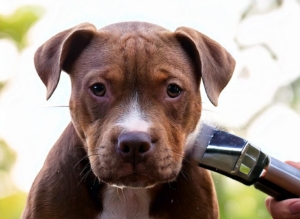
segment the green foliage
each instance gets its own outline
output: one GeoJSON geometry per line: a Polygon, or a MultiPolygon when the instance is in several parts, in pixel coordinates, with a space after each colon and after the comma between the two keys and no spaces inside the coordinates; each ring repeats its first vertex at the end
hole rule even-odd
{"type": "Polygon", "coordinates": [[[258,190],[251,186],[251,187],[246,186],[240,183],[220,175],[216,173],[213,173],[213,177],[217,192],[219,204],[220,212],[220,219],[254,219],[252,218],[260,219],[271,219],[271,218],[265,206],[264,200],[265,200],[267,196],[258,190]]]}
{"type": "Polygon", "coordinates": [[[274,96],[273,102],[277,102],[286,104],[297,112],[300,113],[300,77],[297,78],[289,84],[278,89],[275,95],[274,96]]]}
{"type": "MultiPolygon", "coordinates": [[[[15,152],[11,149],[8,146],[4,140],[0,139],[0,171],[9,171],[13,163],[15,162],[16,156],[15,152]]],[[[1,180],[1,175],[0,178],[1,180]]]]}
{"type": "Polygon", "coordinates": [[[0,15],[0,39],[3,38],[8,38],[12,40],[15,42],[19,50],[20,50],[24,49],[27,44],[27,40],[26,36],[28,31],[33,24],[40,18],[44,10],[40,7],[34,6],[23,6],[15,11],[14,13],[8,16],[6,16],[0,15]]]}
{"type": "Polygon", "coordinates": [[[0,215],[0,219],[19,219],[22,212],[25,206],[26,198],[26,194],[21,192],[18,192],[8,197],[0,199],[0,210],[1,214],[0,215]]]}
{"type": "MultiPolygon", "coordinates": [[[[14,151],[10,149],[6,142],[0,139],[0,219],[16,219],[20,218],[21,213],[25,206],[26,198],[26,194],[17,190],[13,184],[9,173],[10,173],[11,168],[15,161],[16,155],[14,151]]],[[[26,47],[27,43],[27,33],[29,29],[40,17],[43,11],[42,8],[33,6],[23,6],[15,11],[14,13],[8,16],[0,15],[0,38],[7,38],[12,40],[20,51],[26,47]]],[[[4,86],[5,86],[6,82],[0,82],[0,92],[2,91],[4,86]]]]}
{"type": "MultiPolygon", "coordinates": [[[[218,197],[221,219],[251,219],[255,218],[260,219],[271,219],[265,207],[264,201],[267,196],[252,187],[248,187],[218,174],[213,173],[213,175],[218,197]]],[[[7,197],[0,197],[0,219],[13,219],[20,218],[21,213],[24,208],[26,198],[26,194],[20,192],[15,189],[11,182],[9,172],[16,158],[15,154],[2,139],[0,142],[0,194],[1,192],[1,187],[6,190],[12,188],[12,192],[7,197]]],[[[44,11],[41,7],[31,6],[23,6],[10,15],[6,16],[0,15],[0,38],[7,38],[12,40],[20,51],[26,47],[27,43],[27,33],[31,26],[40,18],[44,11]]],[[[300,113],[300,77],[290,84],[278,90],[274,98],[274,102],[284,102],[292,107],[300,113]]],[[[241,21],[257,14],[267,13],[281,7],[283,0],[274,0],[266,11],[260,11],[256,1],[250,1],[249,7],[241,14],[241,21]]],[[[248,49],[254,46],[260,46],[266,49],[276,62],[278,57],[268,44],[250,45],[243,45],[236,40],[236,43],[239,49],[244,50],[248,49]]],[[[0,82],[0,93],[5,85],[5,82],[0,82]]],[[[247,130],[248,124],[244,127],[240,127],[240,130],[247,130]]],[[[255,115],[249,122],[249,124],[257,118],[255,115]]],[[[260,110],[264,111],[265,109],[260,110]]]]}
{"type": "MultiPolygon", "coordinates": [[[[254,0],[252,0],[248,6],[241,15],[240,21],[246,20],[247,19],[252,16],[269,13],[275,10],[276,10],[282,6],[283,0],[278,0],[268,1],[268,7],[263,8],[265,9],[260,9],[258,6],[258,2],[254,0]]],[[[278,59],[277,55],[276,54],[272,49],[270,45],[267,44],[269,43],[260,43],[252,45],[245,45],[241,44],[235,37],[235,42],[237,46],[240,50],[244,50],[259,46],[260,47],[264,48],[270,54],[271,58],[272,58],[277,61],[278,59]]]]}
{"type": "Polygon", "coordinates": [[[252,16],[254,15],[266,13],[270,12],[277,9],[282,6],[283,2],[283,0],[276,0],[270,1],[268,2],[269,6],[264,9],[266,10],[260,10],[258,6],[258,2],[254,0],[252,0],[249,5],[241,15],[241,20],[247,19],[247,18],[252,16]]]}
{"type": "Polygon", "coordinates": [[[5,85],[5,83],[0,81],[0,92],[1,92],[5,85]]]}

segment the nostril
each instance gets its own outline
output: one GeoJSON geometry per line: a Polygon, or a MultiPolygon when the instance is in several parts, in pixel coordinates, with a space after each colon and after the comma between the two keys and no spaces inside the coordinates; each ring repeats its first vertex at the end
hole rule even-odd
{"type": "Polygon", "coordinates": [[[126,144],[120,144],[119,147],[121,151],[125,153],[129,153],[130,151],[130,147],[126,144]]]}
{"type": "Polygon", "coordinates": [[[121,153],[122,156],[131,157],[133,160],[135,156],[140,156],[147,152],[151,147],[151,138],[149,134],[148,133],[140,132],[126,132],[128,133],[123,133],[119,136],[118,141],[118,148],[121,153]]]}
{"type": "Polygon", "coordinates": [[[139,154],[140,153],[144,153],[148,151],[150,148],[150,144],[148,143],[144,143],[143,145],[142,143],[138,149],[139,154]]]}

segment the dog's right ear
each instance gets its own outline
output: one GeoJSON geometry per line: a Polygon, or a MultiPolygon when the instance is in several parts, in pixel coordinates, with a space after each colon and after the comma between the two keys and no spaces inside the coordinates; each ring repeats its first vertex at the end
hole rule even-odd
{"type": "Polygon", "coordinates": [[[57,86],[60,78],[60,73],[62,69],[67,72],[71,69],[72,64],[79,55],[82,50],[87,46],[93,37],[96,31],[96,29],[94,25],[88,23],[84,23],[64,31],[56,35],[50,39],[40,47],[38,49],[35,54],[34,61],[36,70],[41,79],[47,88],[47,100],[50,98],[57,86]]]}
{"type": "Polygon", "coordinates": [[[218,98],[221,92],[225,87],[231,78],[235,67],[235,61],[229,52],[228,52],[219,44],[205,35],[193,29],[185,27],[179,27],[175,32],[177,38],[182,44],[185,50],[187,50],[191,53],[195,60],[199,74],[202,78],[204,85],[205,89],[209,99],[213,105],[217,106],[218,102],[218,98]]]}

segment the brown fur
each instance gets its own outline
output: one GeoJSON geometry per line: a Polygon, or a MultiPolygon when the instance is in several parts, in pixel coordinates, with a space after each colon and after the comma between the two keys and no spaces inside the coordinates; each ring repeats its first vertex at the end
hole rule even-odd
{"type": "Polygon", "coordinates": [[[129,187],[147,187],[151,198],[149,213],[150,218],[218,218],[218,207],[213,184],[209,173],[189,161],[186,147],[187,137],[195,130],[201,115],[201,100],[199,89],[201,76],[210,101],[216,105],[220,93],[227,84],[233,72],[235,62],[229,53],[218,44],[204,35],[190,28],[182,27],[173,32],[152,24],[137,22],[130,22],[111,25],[97,31],[93,25],[86,23],[57,34],[37,50],[35,57],[35,63],[38,74],[47,88],[47,98],[50,98],[58,83],[61,69],[70,75],[72,87],[70,106],[72,121],[50,152],[30,191],[23,218],[99,218],[103,210],[103,190],[107,184],[129,187]],[[120,135],[125,131],[117,124],[120,118],[126,111],[135,97],[144,114],[146,121],[151,121],[151,126],[148,133],[151,139],[151,148],[136,165],[127,162],[115,150],[120,135]],[[178,84],[182,89],[182,94],[176,98],[169,98],[166,91],[169,84],[178,84]],[[97,82],[105,85],[106,91],[104,97],[94,96],[89,87],[97,82]]]}

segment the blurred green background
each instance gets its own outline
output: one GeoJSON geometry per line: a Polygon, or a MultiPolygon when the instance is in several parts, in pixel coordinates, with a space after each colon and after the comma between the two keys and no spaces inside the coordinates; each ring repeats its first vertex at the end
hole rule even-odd
{"type": "MultiPolygon", "coordinates": [[[[0,139],[0,219],[19,219],[25,205],[26,199],[27,194],[19,190],[14,186],[10,173],[16,159],[16,154],[7,144],[4,140],[0,139]]],[[[43,8],[36,6],[22,6],[13,13],[7,16],[1,15],[0,13],[0,39],[8,39],[12,41],[16,46],[20,53],[26,47],[27,43],[27,32],[41,16],[43,12],[43,8]]],[[[8,81],[0,81],[0,96],[3,91],[5,87],[8,83],[8,81]]]]}
{"type": "MultiPolygon", "coordinates": [[[[218,196],[221,215],[221,219],[249,219],[258,218],[266,219],[271,218],[266,209],[264,203],[266,196],[253,188],[245,186],[217,174],[213,174],[218,196]]],[[[10,173],[16,159],[16,154],[4,140],[0,140],[0,219],[15,219],[19,218],[25,203],[27,194],[19,190],[15,187],[10,173]]],[[[20,53],[27,46],[27,32],[34,24],[43,15],[44,9],[37,6],[23,6],[7,17],[0,14],[0,39],[9,39],[14,42],[20,53]]],[[[300,79],[298,78],[291,83],[283,87],[279,88],[270,105],[279,102],[287,105],[296,112],[300,113],[300,79]],[[286,92],[293,92],[293,98],[289,99],[285,98],[286,92]]],[[[268,106],[260,111],[248,121],[247,125],[238,128],[234,127],[235,133],[243,136],[248,126],[256,119],[258,115],[266,110],[268,106]]],[[[241,21],[258,13],[255,5],[255,1],[241,14],[241,21]]],[[[266,13],[270,12],[276,8],[281,7],[282,1],[274,0],[273,3],[266,13]]],[[[261,45],[268,50],[272,59],[276,60],[276,54],[265,45],[261,45]]],[[[3,89],[9,81],[0,81],[0,92],[4,92],[3,89]]],[[[241,51],[250,48],[237,43],[241,51]]],[[[232,129],[232,127],[227,127],[232,129]]]]}

